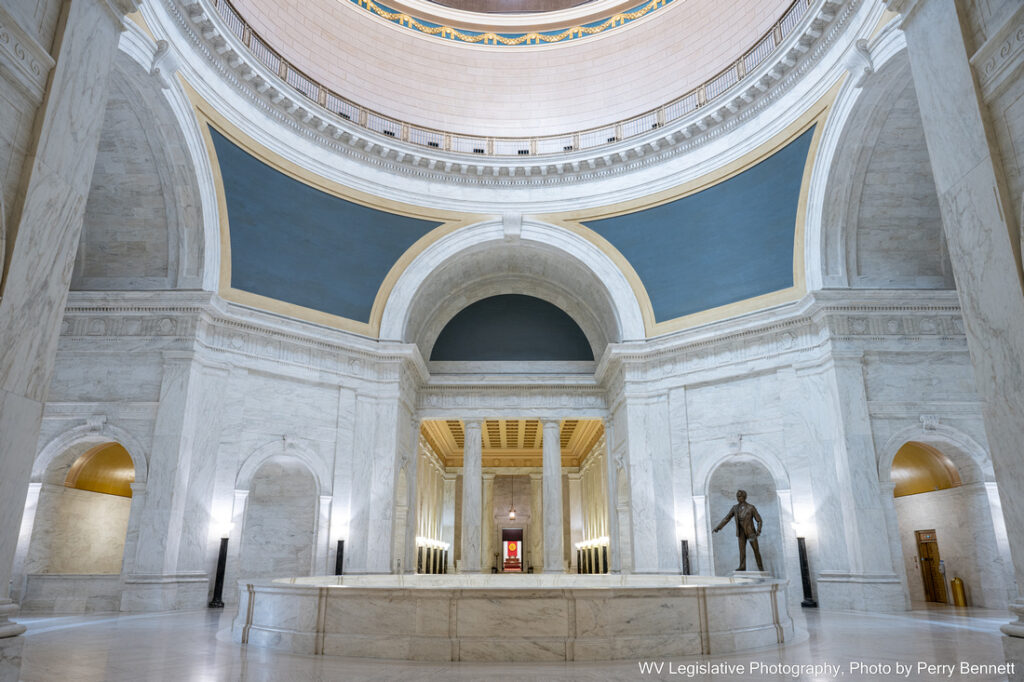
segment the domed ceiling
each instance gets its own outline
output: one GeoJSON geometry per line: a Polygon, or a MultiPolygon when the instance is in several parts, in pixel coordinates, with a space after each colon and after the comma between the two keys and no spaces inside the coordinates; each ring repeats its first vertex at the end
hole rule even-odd
{"type": "Polygon", "coordinates": [[[736,73],[757,65],[804,14],[808,0],[767,0],[654,0],[645,3],[598,0],[562,10],[522,14],[465,12],[422,0],[308,0],[283,3],[278,0],[235,0],[231,22],[247,23],[253,53],[272,68],[282,58],[295,69],[288,69],[288,83],[311,98],[325,99],[331,110],[334,95],[396,120],[434,130],[486,136],[535,136],[586,130],[608,125],[654,109],[691,92],[699,99],[716,93],[695,94],[698,87],[730,68],[736,73]],[[777,32],[782,20],[790,22],[777,32]]]}
{"type": "Polygon", "coordinates": [[[431,0],[438,4],[458,10],[481,13],[530,13],[556,11],[575,7],[593,0],[431,0]]]}

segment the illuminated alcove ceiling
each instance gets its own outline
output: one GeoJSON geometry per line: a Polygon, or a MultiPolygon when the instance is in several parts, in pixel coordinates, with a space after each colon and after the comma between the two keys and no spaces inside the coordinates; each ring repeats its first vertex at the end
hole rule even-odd
{"type": "MultiPolygon", "coordinates": [[[[489,419],[484,421],[482,431],[483,467],[542,467],[543,441],[543,431],[540,421],[535,419],[489,419]]],[[[560,442],[562,467],[578,467],[591,452],[604,432],[601,420],[583,420],[567,419],[560,422],[560,442]]],[[[462,420],[425,420],[422,424],[422,433],[427,442],[444,465],[456,467],[462,466],[465,432],[462,420]]]]}
{"type": "Polygon", "coordinates": [[[82,454],[69,469],[65,482],[65,487],[132,498],[131,484],[135,478],[134,465],[128,452],[118,443],[105,443],[94,447],[82,454]]]}
{"type": "Polygon", "coordinates": [[[902,446],[894,457],[891,475],[894,485],[894,497],[899,497],[947,489],[961,485],[959,473],[954,463],[937,449],[926,444],[912,441],[902,446]]]}

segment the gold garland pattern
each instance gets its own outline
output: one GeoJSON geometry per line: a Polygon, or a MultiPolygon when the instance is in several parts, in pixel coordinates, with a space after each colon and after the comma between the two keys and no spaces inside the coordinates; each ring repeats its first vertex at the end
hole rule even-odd
{"type": "Polygon", "coordinates": [[[467,34],[453,27],[424,24],[408,14],[397,12],[393,12],[371,0],[351,0],[357,5],[364,8],[385,19],[430,35],[438,35],[443,38],[460,42],[496,45],[530,45],[576,39],[584,36],[597,34],[611,28],[629,23],[646,15],[658,8],[669,4],[673,0],[653,0],[629,12],[615,14],[599,24],[575,26],[556,34],[530,32],[511,36],[490,32],[467,34]]]}

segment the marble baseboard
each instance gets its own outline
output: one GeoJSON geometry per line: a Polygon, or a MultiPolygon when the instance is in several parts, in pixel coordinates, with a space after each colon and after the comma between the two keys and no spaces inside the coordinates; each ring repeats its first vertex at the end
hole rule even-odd
{"type": "Polygon", "coordinates": [[[20,679],[21,667],[21,655],[22,649],[25,639],[21,636],[0,638],[0,682],[16,682],[20,679]]]}
{"type": "Polygon", "coordinates": [[[147,612],[201,608],[207,605],[209,580],[205,573],[189,573],[189,574],[130,576],[124,579],[119,610],[130,612],[147,612]]]}
{"type": "Polygon", "coordinates": [[[788,609],[784,582],[712,578],[702,585],[699,577],[632,576],[594,582],[587,588],[576,576],[562,575],[562,586],[553,574],[525,580],[492,581],[456,576],[447,587],[438,576],[372,576],[291,580],[239,583],[240,607],[232,628],[234,641],[296,653],[429,661],[576,661],[721,654],[791,641],[795,633],[788,609]]]}
{"type": "Polygon", "coordinates": [[[28,574],[25,584],[25,590],[20,607],[23,612],[48,613],[61,613],[68,614],[119,610],[121,599],[120,575],[98,575],[28,574]]]}
{"type": "Polygon", "coordinates": [[[888,612],[905,611],[909,608],[901,581],[895,574],[868,574],[831,571],[821,571],[817,581],[817,599],[820,609],[847,610],[874,612],[888,612]]]}
{"type": "Polygon", "coordinates": [[[1008,682],[1024,682],[1024,638],[1014,637],[1004,635],[1002,638],[1003,647],[1007,663],[1013,664],[1013,672],[1007,675],[1008,682]]]}

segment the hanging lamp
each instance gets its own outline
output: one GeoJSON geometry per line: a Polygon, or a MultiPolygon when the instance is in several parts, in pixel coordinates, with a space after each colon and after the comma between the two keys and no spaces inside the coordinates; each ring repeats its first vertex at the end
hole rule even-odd
{"type": "Polygon", "coordinates": [[[513,474],[512,479],[512,500],[509,511],[508,515],[509,519],[514,521],[516,517],[516,512],[514,506],[514,480],[515,478],[513,474]]]}

